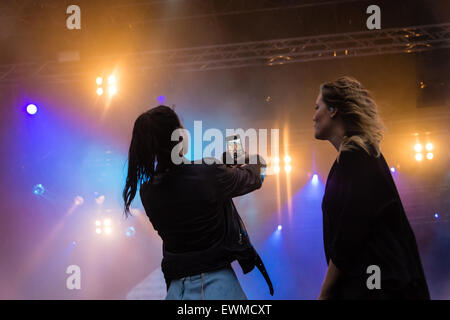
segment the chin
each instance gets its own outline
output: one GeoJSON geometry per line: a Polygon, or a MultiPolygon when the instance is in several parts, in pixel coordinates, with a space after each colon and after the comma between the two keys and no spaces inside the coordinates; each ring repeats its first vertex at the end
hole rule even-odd
{"type": "Polygon", "coordinates": [[[323,137],[319,132],[315,132],[314,135],[315,139],[320,140],[326,140],[326,137],[323,137]]]}

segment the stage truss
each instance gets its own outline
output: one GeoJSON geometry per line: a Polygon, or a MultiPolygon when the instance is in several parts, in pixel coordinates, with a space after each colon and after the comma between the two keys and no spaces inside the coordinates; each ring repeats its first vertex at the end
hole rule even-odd
{"type": "Polygon", "coordinates": [[[129,72],[143,73],[156,68],[169,68],[178,72],[191,72],[259,66],[271,66],[302,62],[390,54],[403,53],[407,54],[427,50],[446,48],[450,47],[450,23],[364,31],[360,32],[346,33],[260,41],[156,51],[149,51],[111,56],[82,57],[77,61],[68,61],[62,62],[57,60],[5,65],[0,65],[0,85],[6,85],[32,81],[47,82],[58,82],[73,81],[98,70],[119,61],[125,61],[129,72]]]}

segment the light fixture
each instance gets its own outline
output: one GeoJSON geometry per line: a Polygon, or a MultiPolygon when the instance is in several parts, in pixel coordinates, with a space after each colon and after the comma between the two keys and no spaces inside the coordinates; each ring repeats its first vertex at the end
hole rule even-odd
{"type": "Polygon", "coordinates": [[[29,104],[26,108],[28,114],[32,115],[36,114],[37,110],[37,106],[33,104],[29,104]]]}
{"type": "Polygon", "coordinates": [[[116,79],[114,75],[110,75],[108,78],[108,83],[110,84],[114,84],[116,81],[116,79]]]}

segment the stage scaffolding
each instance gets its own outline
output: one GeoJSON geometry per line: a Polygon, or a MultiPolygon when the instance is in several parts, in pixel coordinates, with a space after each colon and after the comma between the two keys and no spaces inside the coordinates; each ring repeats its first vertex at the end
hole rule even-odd
{"type": "Polygon", "coordinates": [[[399,53],[409,54],[426,50],[440,49],[450,47],[450,23],[364,31],[282,39],[225,44],[155,51],[146,51],[127,54],[104,56],[81,57],[75,61],[44,61],[4,65],[0,65],[0,85],[6,85],[32,81],[45,82],[58,82],[73,81],[117,61],[126,61],[128,70],[137,74],[158,68],[169,68],[178,72],[193,72],[234,68],[271,66],[310,61],[325,60],[399,53]]]}

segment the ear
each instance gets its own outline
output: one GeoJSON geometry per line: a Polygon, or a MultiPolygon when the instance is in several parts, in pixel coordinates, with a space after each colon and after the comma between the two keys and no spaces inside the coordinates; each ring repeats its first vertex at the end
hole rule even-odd
{"type": "Polygon", "coordinates": [[[330,112],[330,118],[333,118],[337,115],[338,109],[334,107],[331,107],[329,108],[330,112]]]}

